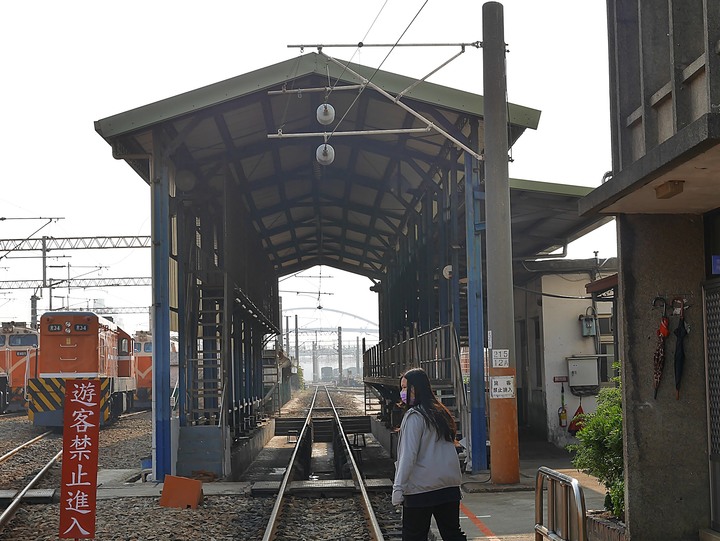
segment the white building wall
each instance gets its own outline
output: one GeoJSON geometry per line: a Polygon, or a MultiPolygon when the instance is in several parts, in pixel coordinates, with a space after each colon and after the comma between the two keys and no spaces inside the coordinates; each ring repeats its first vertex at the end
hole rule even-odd
{"type": "MultiPolygon", "coordinates": [[[[590,337],[583,337],[579,316],[585,315],[587,310],[592,304],[584,286],[591,280],[585,272],[576,274],[546,275],[541,278],[542,291],[546,294],[542,298],[542,333],[544,366],[542,371],[544,375],[543,387],[545,392],[547,417],[547,430],[548,440],[561,447],[577,441],[568,431],[568,427],[560,427],[558,411],[561,406],[561,391],[563,384],[554,382],[554,376],[568,376],[568,363],[567,358],[573,355],[596,353],[594,339],[590,337]],[[554,295],[579,298],[560,298],[549,295],[554,295]]],[[[596,396],[577,397],[572,394],[566,382],[564,394],[569,426],[574,414],[582,402],[582,408],[585,413],[593,413],[596,408],[596,396]]]]}

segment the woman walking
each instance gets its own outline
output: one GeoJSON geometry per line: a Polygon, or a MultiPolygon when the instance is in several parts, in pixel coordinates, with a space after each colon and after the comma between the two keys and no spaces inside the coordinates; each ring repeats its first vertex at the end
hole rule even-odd
{"type": "Polygon", "coordinates": [[[403,541],[427,541],[432,516],[434,517],[443,541],[467,540],[459,524],[460,487],[462,475],[455,443],[456,424],[449,410],[437,400],[425,371],[420,368],[412,368],[401,377],[401,399],[407,408],[400,427],[397,451],[396,472],[393,486],[392,505],[403,505],[402,536],[403,541]]]}

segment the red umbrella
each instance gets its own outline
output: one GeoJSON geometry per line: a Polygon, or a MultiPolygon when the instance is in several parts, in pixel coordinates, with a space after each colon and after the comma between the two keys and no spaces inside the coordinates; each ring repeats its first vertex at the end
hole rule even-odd
{"type": "Polygon", "coordinates": [[[684,344],[684,340],[688,333],[687,325],[686,325],[684,317],[684,299],[680,298],[675,298],[673,301],[673,308],[676,302],[680,302],[680,316],[677,328],[673,332],[677,338],[676,343],[676,347],[674,359],[675,382],[676,392],[676,399],[679,401],[681,381],[685,358],[684,344]]]}
{"type": "Polygon", "coordinates": [[[665,355],[665,340],[669,334],[669,320],[666,314],[666,301],[661,297],[656,297],[653,302],[653,307],[656,307],[658,301],[662,301],[663,313],[660,325],[656,333],[657,337],[656,349],[654,355],[654,370],[653,379],[654,397],[656,400],[659,385],[661,380],[664,367],[665,355]]]}
{"type": "Polygon", "coordinates": [[[578,431],[582,429],[585,420],[584,415],[584,411],[582,407],[582,396],[580,396],[580,402],[578,407],[568,427],[568,432],[574,436],[578,431]]]}

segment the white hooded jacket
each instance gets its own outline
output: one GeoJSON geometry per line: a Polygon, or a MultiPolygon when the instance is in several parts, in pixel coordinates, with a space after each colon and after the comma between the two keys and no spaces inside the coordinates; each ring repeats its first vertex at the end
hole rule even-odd
{"type": "Polygon", "coordinates": [[[462,475],[457,452],[454,443],[439,437],[433,426],[428,424],[422,414],[415,408],[410,408],[405,414],[401,423],[397,448],[396,472],[393,486],[392,505],[401,505],[405,495],[417,494],[461,485],[462,475]]]}

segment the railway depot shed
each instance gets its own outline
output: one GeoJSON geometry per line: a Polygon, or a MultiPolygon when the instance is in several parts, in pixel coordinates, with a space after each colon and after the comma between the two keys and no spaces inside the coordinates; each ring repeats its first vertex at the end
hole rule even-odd
{"type": "MultiPolygon", "coordinates": [[[[229,476],[231,450],[263,392],[262,352],[267,341],[279,332],[280,318],[278,278],[317,265],[325,265],[369,277],[378,293],[381,342],[409,327],[423,332],[453,321],[462,342],[479,329],[468,329],[463,278],[483,270],[466,266],[465,250],[468,239],[483,232],[480,222],[466,235],[465,193],[482,198],[482,167],[476,159],[484,150],[483,96],[340,61],[321,52],[311,53],[97,121],[94,128],[111,145],[113,158],[125,161],[152,189],[153,314],[155,346],[155,467],[157,479],[174,472],[183,475],[192,460],[190,441],[203,441],[205,469],[229,476]],[[170,329],[179,331],[180,390],[179,421],[180,452],[171,454],[171,418],[168,377],[170,329]],[[327,103],[337,112],[334,121],[320,125],[327,103]],[[452,264],[451,288],[447,286],[441,270],[452,264]]],[[[588,188],[511,179],[512,254],[518,262],[551,253],[610,219],[602,216],[579,217],[576,200],[590,192],[588,188]]],[[[528,129],[537,129],[540,111],[509,103],[507,132],[510,146],[528,129]]]]}

